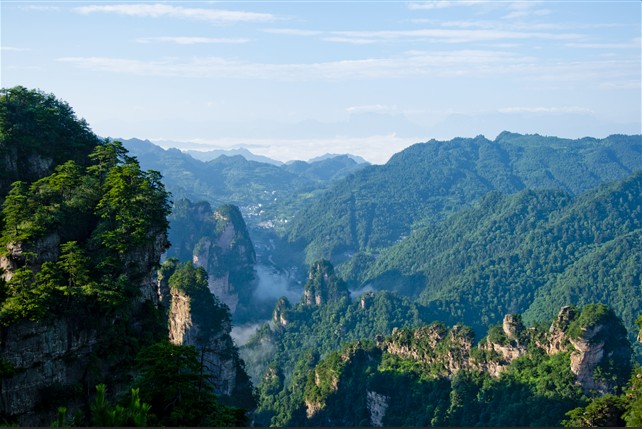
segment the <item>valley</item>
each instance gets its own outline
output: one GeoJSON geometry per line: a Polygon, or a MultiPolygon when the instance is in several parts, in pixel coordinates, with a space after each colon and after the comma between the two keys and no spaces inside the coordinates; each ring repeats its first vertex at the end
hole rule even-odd
{"type": "Polygon", "coordinates": [[[0,320],[1,422],[42,427],[56,421],[69,425],[316,426],[557,426],[591,422],[602,425],[639,424],[642,402],[639,334],[642,327],[642,136],[628,135],[575,139],[503,132],[492,141],[484,136],[418,143],[394,155],[385,165],[369,165],[353,155],[335,155],[284,164],[252,156],[251,152],[197,154],[162,148],[144,140],[109,141],[97,137],[66,103],[49,94],[20,87],[1,90],[0,152],[0,320]],[[594,410],[607,403],[605,417],[594,410]]]}

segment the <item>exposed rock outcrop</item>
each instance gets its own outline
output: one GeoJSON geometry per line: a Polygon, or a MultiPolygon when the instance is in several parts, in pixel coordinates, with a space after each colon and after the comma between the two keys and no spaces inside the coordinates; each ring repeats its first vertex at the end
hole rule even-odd
{"type": "Polygon", "coordinates": [[[277,302],[273,311],[272,320],[276,326],[280,326],[285,327],[289,322],[287,312],[292,308],[289,302],[286,297],[281,297],[277,302]]]}
{"type": "Polygon", "coordinates": [[[389,404],[388,403],[390,399],[389,397],[372,391],[367,391],[367,408],[370,415],[370,421],[373,427],[383,427],[383,419],[389,404]]]}
{"type": "Polygon", "coordinates": [[[507,315],[502,322],[502,338],[494,340],[489,337],[477,346],[486,353],[482,358],[473,356],[473,335],[469,329],[457,325],[448,331],[443,325],[437,323],[412,330],[406,329],[395,329],[390,337],[377,344],[388,353],[428,365],[434,365],[443,376],[452,377],[458,370],[482,370],[497,378],[515,359],[527,354],[527,345],[530,341],[550,355],[565,352],[570,353],[571,362],[570,369],[577,378],[577,382],[587,392],[593,390],[603,393],[609,392],[617,384],[613,380],[613,360],[625,367],[631,353],[625,330],[614,314],[603,306],[586,306],[580,313],[573,307],[563,307],[553,322],[545,338],[533,338],[533,330],[525,330],[520,318],[514,315],[507,315]],[[593,321],[587,314],[595,312],[599,315],[593,321]],[[592,322],[585,325],[583,320],[592,320],[592,322]]]}
{"type": "MultiPolygon", "coordinates": [[[[0,414],[7,416],[26,426],[48,426],[55,417],[49,408],[61,405],[61,400],[71,409],[84,405],[77,397],[84,397],[94,390],[96,384],[102,382],[105,375],[111,373],[110,362],[101,359],[100,350],[109,340],[105,334],[114,321],[98,319],[89,322],[73,317],[66,317],[40,321],[22,320],[0,329],[0,360],[14,368],[13,374],[0,378],[0,414]]],[[[137,267],[131,277],[140,292],[136,300],[131,302],[132,318],[129,322],[131,329],[138,330],[144,329],[139,322],[142,317],[144,302],[150,300],[154,306],[158,301],[153,275],[161,255],[165,250],[167,242],[164,232],[160,232],[154,241],[138,249],[133,249],[125,258],[137,267]]],[[[38,257],[33,260],[35,271],[42,263],[57,259],[59,239],[56,234],[51,234],[38,241],[34,249],[38,257]]],[[[21,246],[17,245],[8,258],[4,258],[4,278],[11,279],[12,269],[25,263],[15,258],[22,258],[21,246]]],[[[121,381],[112,374],[112,389],[121,381]]]]}
{"type": "Polygon", "coordinates": [[[233,316],[243,319],[248,310],[252,295],[257,286],[256,263],[256,255],[245,223],[239,209],[235,206],[225,205],[212,210],[209,204],[204,202],[192,203],[187,200],[179,200],[171,217],[170,241],[175,242],[178,248],[168,251],[168,257],[175,257],[182,261],[191,260],[196,266],[203,267],[209,274],[209,289],[221,302],[228,306],[233,316]]]}
{"type": "Polygon", "coordinates": [[[168,311],[169,339],[173,344],[192,346],[199,352],[203,372],[209,376],[209,380],[216,394],[223,397],[242,396],[252,397],[251,385],[237,350],[230,335],[232,325],[228,308],[213,295],[208,288],[207,275],[205,271],[188,263],[178,265],[175,261],[167,261],[162,268],[163,277],[169,276],[170,302],[168,311]]]}
{"type": "Polygon", "coordinates": [[[217,330],[208,330],[199,314],[194,314],[192,304],[192,298],[182,291],[172,290],[171,297],[171,304],[169,314],[169,338],[172,343],[179,345],[190,345],[196,347],[200,351],[205,373],[210,375],[210,381],[217,395],[230,396],[236,387],[237,373],[240,367],[238,357],[234,355],[234,346],[230,336],[231,326],[229,319],[221,320],[217,330]]]}
{"type": "Polygon", "coordinates": [[[345,283],[342,279],[335,275],[334,268],[330,262],[326,260],[322,260],[314,263],[310,268],[308,279],[304,287],[304,293],[301,301],[304,305],[313,306],[320,306],[330,301],[334,301],[349,296],[349,292],[345,283]]]}

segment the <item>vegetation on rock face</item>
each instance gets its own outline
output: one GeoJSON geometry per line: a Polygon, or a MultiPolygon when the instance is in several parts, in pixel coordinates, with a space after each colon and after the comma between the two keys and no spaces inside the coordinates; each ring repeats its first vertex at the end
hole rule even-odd
{"type": "MultiPolygon", "coordinates": [[[[327,353],[319,362],[308,364],[307,377],[295,376],[285,390],[280,372],[273,365],[266,373],[259,387],[263,406],[261,417],[272,416],[272,424],[301,426],[312,425],[368,426],[377,421],[385,426],[530,426],[559,426],[568,411],[587,402],[589,393],[578,382],[572,362],[575,351],[571,345],[562,346],[556,329],[536,326],[521,331],[519,340],[513,337],[512,330],[503,333],[511,339],[501,344],[492,343],[491,338],[482,340],[475,348],[471,329],[459,326],[449,329],[437,323],[419,328],[395,330],[388,338],[378,338],[376,342],[362,341],[344,345],[340,350],[327,353]],[[304,391],[296,401],[285,401],[284,391],[293,392],[303,387],[304,391]]],[[[606,309],[587,306],[570,319],[572,329],[574,323],[582,324],[596,313],[604,314],[592,326],[610,335],[619,344],[617,349],[610,349],[608,345],[597,345],[604,353],[603,362],[615,358],[617,368],[613,368],[611,374],[630,371],[630,354],[625,333],[616,317],[606,309]],[[629,350],[629,356],[618,354],[629,350]]],[[[597,401],[608,402],[610,397],[606,396],[597,401]]]]}
{"type": "Polygon", "coordinates": [[[247,421],[244,410],[220,404],[212,391],[199,359],[199,354],[194,347],[172,345],[168,342],[158,342],[142,350],[136,359],[140,374],[132,384],[141,391],[141,400],[150,404],[150,423],[155,426],[202,426],[213,427],[246,425],[247,421]]]}
{"type": "MultiPolygon", "coordinates": [[[[574,140],[502,133],[494,142],[481,137],[415,145],[394,156],[386,166],[367,167],[323,191],[328,184],[357,169],[345,158],[275,167],[228,156],[203,164],[179,153],[136,144],[145,154],[145,163],[170,172],[169,184],[179,195],[226,204],[213,211],[211,204],[177,200],[170,215],[172,248],[159,272],[160,295],[179,295],[189,303],[188,329],[194,329],[194,346],[170,344],[150,274],[167,245],[169,195],[158,172],[144,170],[119,142],[101,142],[67,104],[43,92],[18,87],[0,90],[0,325],[4,334],[16,326],[65,326],[60,341],[47,338],[47,347],[72,340],[84,347],[82,362],[68,350],[59,358],[70,362],[69,378],[40,386],[37,413],[59,413],[55,425],[163,425],[220,426],[249,424],[245,409],[255,408],[255,394],[230,335],[230,311],[210,292],[208,278],[228,279],[246,316],[254,310],[247,303],[253,292],[255,251],[238,204],[265,233],[266,242],[285,230],[293,248],[303,248],[308,262],[324,257],[346,262],[335,271],[329,260],[313,261],[301,302],[291,305],[285,297],[278,301],[271,318],[241,351],[258,386],[259,401],[253,420],[258,425],[556,426],[642,424],[642,372],[632,368],[627,337],[642,310],[639,292],[642,258],[640,135],[574,140]],[[217,397],[207,352],[232,361],[235,388],[229,396],[217,397]],[[526,324],[549,319],[564,305],[551,327],[526,324]],[[307,206],[292,223],[284,222],[298,209],[307,206]],[[476,344],[473,329],[489,334],[476,344]]],[[[21,366],[16,355],[0,355],[2,387],[51,362],[21,366]]],[[[12,423],[17,416],[6,413],[3,397],[0,421],[12,423]]]]}
{"type": "Polygon", "coordinates": [[[255,280],[256,276],[255,270],[256,254],[247,227],[238,207],[230,205],[223,205],[213,210],[207,202],[194,203],[185,199],[180,199],[174,203],[169,220],[171,224],[169,239],[174,245],[167,251],[167,256],[182,261],[192,261],[206,269],[210,279],[220,279],[230,285],[225,292],[235,297],[236,307],[231,309],[235,322],[241,323],[252,316],[254,311],[252,297],[256,284],[255,280]]]}
{"type": "Polygon", "coordinates": [[[29,184],[15,181],[2,207],[3,227],[0,234],[0,246],[8,273],[5,277],[0,305],[0,322],[6,325],[19,318],[44,319],[81,311],[114,311],[128,300],[140,294],[140,283],[151,267],[141,263],[140,258],[146,259],[149,250],[158,247],[157,252],[164,250],[166,243],[167,215],[169,211],[168,195],[162,184],[158,173],[141,171],[135,159],[128,157],[119,142],[112,142],[97,146],[90,156],[93,162],[85,169],[71,160],[55,168],[54,173],[29,184]]]}
{"type": "MultiPolygon", "coordinates": [[[[149,424],[223,426],[248,424],[244,410],[221,404],[213,393],[196,349],[169,344],[152,275],[167,244],[169,197],[158,172],[142,170],[137,160],[129,155],[120,142],[99,142],[84,122],[76,119],[69,106],[50,95],[17,87],[0,93],[0,163],[0,199],[0,322],[4,334],[16,332],[11,338],[26,336],[25,351],[0,343],[3,396],[0,421],[16,422],[25,417],[44,420],[58,407],[57,425],[145,426],[149,424]],[[47,337],[45,350],[30,350],[28,345],[38,346],[40,331],[47,337]],[[24,409],[23,400],[28,404],[35,399],[35,409],[24,409]],[[34,367],[21,367],[21,363],[34,361],[34,367]],[[115,387],[111,395],[103,383],[115,387]],[[5,181],[14,182],[6,191],[5,181]]],[[[224,323],[230,324],[227,308],[217,304],[207,288],[207,274],[191,264],[174,268],[168,285],[194,296],[197,315],[212,335],[224,323]]],[[[247,397],[236,402],[250,403],[254,400],[246,374],[247,397]]],[[[228,334],[229,353],[237,353],[228,334]]],[[[244,373],[237,372],[237,383],[242,384],[244,373]]]]}

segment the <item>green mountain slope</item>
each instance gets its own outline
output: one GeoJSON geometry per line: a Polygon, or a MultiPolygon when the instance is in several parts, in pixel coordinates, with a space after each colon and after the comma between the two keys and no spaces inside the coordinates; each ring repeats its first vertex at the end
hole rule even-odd
{"type": "Polygon", "coordinates": [[[640,136],[626,136],[616,135],[601,139],[588,138],[572,140],[534,135],[522,135],[503,132],[492,142],[481,136],[471,139],[456,138],[450,141],[434,141],[414,145],[395,155],[384,166],[371,166],[337,183],[325,193],[319,196],[288,225],[288,239],[305,249],[307,263],[322,257],[328,258],[337,263],[343,261],[359,250],[375,250],[393,244],[421,223],[431,223],[465,207],[493,190],[508,194],[527,189],[555,189],[578,194],[609,181],[620,179],[641,167],[641,153],[640,136]]]}
{"type": "Polygon", "coordinates": [[[345,267],[349,278],[361,284],[370,284],[378,289],[394,288],[418,298],[442,319],[452,323],[465,322],[480,331],[497,322],[503,313],[524,312],[528,321],[551,317],[551,309],[564,305],[600,302],[610,305],[633,333],[634,320],[642,310],[639,297],[642,251],[639,245],[642,225],[641,194],[642,172],[638,171],[625,179],[574,198],[560,191],[526,191],[507,196],[494,192],[484,197],[475,208],[463,211],[438,224],[418,229],[406,239],[349,272],[350,266],[345,267]]]}

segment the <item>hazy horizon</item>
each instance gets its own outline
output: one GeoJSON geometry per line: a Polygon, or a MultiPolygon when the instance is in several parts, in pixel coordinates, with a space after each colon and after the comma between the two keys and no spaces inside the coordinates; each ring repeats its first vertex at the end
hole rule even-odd
{"type": "Polygon", "coordinates": [[[21,85],[49,92],[68,102],[98,135],[179,142],[201,150],[247,147],[251,152],[278,160],[307,159],[327,153],[353,153],[379,165],[395,153],[417,142],[484,135],[491,140],[503,130],[526,134],[552,135],[569,138],[602,137],[612,134],[639,134],[641,129],[640,2],[548,2],[446,1],[418,2],[58,2],[4,1],[0,6],[2,29],[1,86],[21,85]]]}

